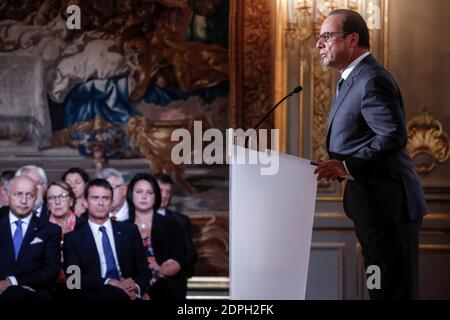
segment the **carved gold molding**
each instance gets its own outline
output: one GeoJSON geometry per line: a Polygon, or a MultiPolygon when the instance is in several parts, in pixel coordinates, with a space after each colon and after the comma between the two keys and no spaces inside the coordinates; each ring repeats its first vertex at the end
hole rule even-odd
{"type": "Polygon", "coordinates": [[[228,290],[229,288],[229,277],[193,277],[189,279],[188,280],[188,289],[192,290],[196,289],[209,290],[228,290]]]}
{"type": "Polygon", "coordinates": [[[413,118],[407,123],[408,135],[408,150],[414,162],[416,169],[419,174],[428,174],[434,170],[450,158],[450,152],[449,137],[443,130],[441,123],[430,115],[424,108],[421,113],[413,118]]]}
{"type": "MultiPolygon", "coordinates": [[[[321,58],[317,55],[312,55],[312,81],[313,85],[312,108],[312,124],[311,135],[312,159],[319,160],[323,160],[328,159],[326,148],[326,138],[328,114],[331,102],[330,100],[334,93],[334,90],[332,84],[334,79],[333,74],[326,68],[322,65],[321,58]]],[[[303,136],[299,138],[303,140],[303,136]]]]}
{"type": "MultiPolygon", "coordinates": [[[[275,4],[272,0],[232,0],[230,4],[230,33],[229,42],[230,48],[229,52],[230,68],[230,92],[229,125],[234,128],[246,128],[253,127],[260,118],[268,111],[272,101],[273,63],[274,49],[272,45],[274,38],[272,31],[275,27],[272,25],[273,19],[272,15],[275,4]]],[[[260,126],[273,128],[273,122],[270,118],[260,126]]]]}

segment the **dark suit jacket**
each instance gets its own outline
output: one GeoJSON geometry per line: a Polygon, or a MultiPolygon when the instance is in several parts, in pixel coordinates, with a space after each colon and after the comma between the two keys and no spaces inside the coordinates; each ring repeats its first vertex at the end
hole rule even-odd
{"type": "Polygon", "coordinates": [[[10,209],[9,206],[3,206],[5,207],[1,207],[0,210],[0,219],[1,219],[6,215],[8,214],[10,209]]]}
{"type": "Polygon", "coordinates": [[[185,245],[185,259],[184,263],[186,267],[193,267],[197,261],[197,253],[193,241],[191,231],[191,222],[189,217],[179,212],[166,209],[166,216],[174,218],[181,226],[183,230],[184,239],[185,245]]]}
{"type": "Polygon", "coordinates": [[[348,169],[356,180],[347,182],[344,195],[344,210],[351,219],[363,223],[386,223],[404,220],[413,220],[426,214],[427,209],[419,179],[416,173],[414,165],[406,149],[407,139],[407,131],[405,125],[405,114],[400,91],[394,79],[370,54],[362,60],[353,70],[343,84],[338,95],[334,100],[330,111],[327,138],[327,149],[331,159],[345,160],[348,169]]]}
{"type": "MultiPolygon", "coordinates": [[[[65,269],[71,265],[76,265],[80,267],[81,271],[81,289],[95,289],[104,285],[105,280],[101,276],[101,269],[99,256],[93,235],[87,220],[78,226],[75,230],[65,235],[63,248],[65,269]]],[[[118,261],[123,278],[131,278],[140,286],[142,294],[149,284],[150,276],[144,247],[137,227],[133,224],[112,221],[112,225],[118,261]]]]}
{"type": "Polygon", "coordinates": [[[176,260],[183,269],[185,258],[185,246],[182,228],[174,218],[166,217],[159,214],[154,214],[152,222],[151,241],[155,256],[155,257],[159,265],[170,259],[176,260]]]}
{"type": "Polygon", "coordinates": [[[30,224],[24,237],[17,261],[15,261],[13,243],[10,222],[8,214],[3,214],[0,218],[0,279],[4,279],[9,276],[15,276],[19,285],[24,285],[29,286],[35,289],[48,289],[52,288],[57,278],[60,267],[60,252],[61,230],[59,226],[41,220],[34,216],[30,219],[30,224]],[[42,239],[40,243],[30,244],[37,238],[42,239]]]}
{"type": "Polygon", "coordinates": [[[48,209],[45,203],[44,205],[43,203],[41,213],[39,217],[39,219],[43,220],[44,221],[48,221],[49,219],[49,214],[48,209]]]}

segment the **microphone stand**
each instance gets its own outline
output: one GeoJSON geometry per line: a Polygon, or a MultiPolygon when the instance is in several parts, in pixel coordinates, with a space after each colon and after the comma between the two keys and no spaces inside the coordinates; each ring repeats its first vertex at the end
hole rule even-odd
{"type": "MultiPolygon", "coordinates": [[[[267,112],[264,116],[253,128],[255,130],[266,120],[281,103],[291,96],[303,90],[302,85],[301,87],[300,85],[295,88],[287,95],[284,97],[273,106],[269,112],[267,112]]],[[[245,147],[248,148],[249,137],[247,135],[245,142],[245,147]]]]}
{"type": "Polygon", "coordinates": [[[298,86],[294,89],[287,95],[283,98],[277,103],[274,106],[256,125],[252,128],[256,130],[272,113],[282,102],[294,94],[299,92],[302,91],[303,88],[300,86],[298,86]]]}

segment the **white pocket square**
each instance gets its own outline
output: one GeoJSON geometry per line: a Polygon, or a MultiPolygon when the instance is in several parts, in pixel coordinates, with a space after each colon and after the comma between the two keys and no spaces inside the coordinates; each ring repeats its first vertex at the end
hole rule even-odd
{"type": "Polygon", "coordinates": [[[37,237],[35,238],[34,238],[32,242],[29,244],[32,245],[37,244],[43,242],[43,240],[37,237]]]}

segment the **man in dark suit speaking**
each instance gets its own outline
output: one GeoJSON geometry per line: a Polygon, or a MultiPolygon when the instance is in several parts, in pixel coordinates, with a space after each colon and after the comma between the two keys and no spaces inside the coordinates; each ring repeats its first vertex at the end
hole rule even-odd
{"type": "Polygon", "coordinates": [[[329,115],[326,145],[330,160],[322,161],[315,171],[318,175],[317,179],[336,179],[343,176],[349,177],[344,194],[344,211],[354,221],[356,234],[361,244],[366,268],[371,265],[378,266],[381,272],[381,288],[369,289],[370,299],[415,299],[419,298],[418,271],[418,239],[422,218],[427,211],[422,189],[413,164],[406,150],[407,132],[405,125],[405,114],[400,91],[394,79],[373,57],[369,52],[369,32],[364,19],[357,13],[350,10],[340,9],[332,12],[322,25],[319,38],[316,45],[325,65],[338,70],[341,75],[329,115]]]}

